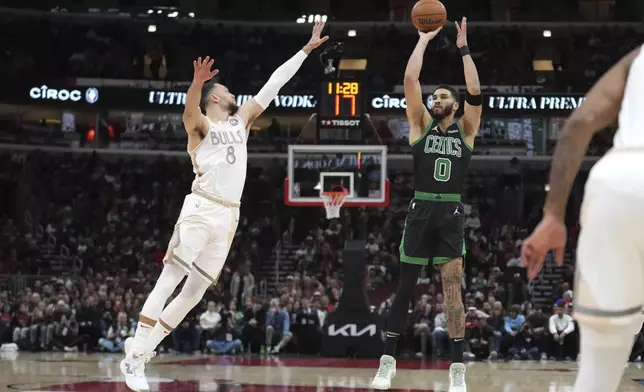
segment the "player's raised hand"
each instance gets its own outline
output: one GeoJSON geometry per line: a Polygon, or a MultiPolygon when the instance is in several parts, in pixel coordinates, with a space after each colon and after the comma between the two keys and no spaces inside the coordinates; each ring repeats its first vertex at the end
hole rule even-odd
{"type": "Polygon", "coordinates": [[[325,26],[325,22],[319,21],[314,24],[311,38],[308,43],[304,46],[303,51],[308,54],[314,49],[318,47],[328,40],[330,38],[327,36],[320,37],[325,26]]]}
{"type": "Polygon", "coordinates": [[[438,33],[442,30],[443,26],[442,26],[437,29],[429,32],[424,33],[419,31],[418,33],[419,35],[421,40],[425,40],[427,42],[431,40],[435,37],[436,37],[438,33]]]}
{"type": "Polygon", "coordinates": [[[193,61],[194,73],[193,79],[195,82],[204,83],[211,79],[219,73],[219,69],[215,69],[211,71],[211,69],[214,64],[214,60],[207,56],[204,60],[200,56],[197,60],[193,61]]]}
{"type": "Polygon", "coordinates": [[[563,259],[566,242],[567,231],[563,219],[554,215],[546,213],[541,221],[534,231],[523,243],[521,252],[521,256],[527,269],[527,274],[529,279],[533,279],[536,277],[544,263],[546,255],[549,251],[554,249],[555,255],[555,259],[558,265],[563,265],[563,259]]]}
{"type": "Polygon", "coordinates": [[[462,47],[467,45],[467,18],[463,17],[460,25],[460,27],[458,22],[454,22],[457,30],[457,35],[456,44],[458,48],[462,48],[462,47]]]}

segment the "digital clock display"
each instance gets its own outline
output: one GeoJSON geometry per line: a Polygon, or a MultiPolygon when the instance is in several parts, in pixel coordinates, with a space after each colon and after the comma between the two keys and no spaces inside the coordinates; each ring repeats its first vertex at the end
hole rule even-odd
{"type": "Polygon", "coordinates": [[[361,86],[359,82],[355,81],[331,81],[323,83],[319,108],[321,117],[326,118],[340,117],[349,118],[361,117],[362,113],[361,90],[361,86]]]}

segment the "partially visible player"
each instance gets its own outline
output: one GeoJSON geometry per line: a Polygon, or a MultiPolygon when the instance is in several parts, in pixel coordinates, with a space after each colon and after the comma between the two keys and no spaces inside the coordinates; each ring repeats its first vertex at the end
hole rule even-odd
{"type": "Polygon", "coordinates": [[[605,74],[591,89],[582,105],[573,112],[564,127],[553,157],[543,219],[523,245],[522,256],[528,268],[528,278],[534,279],[542,266],[547,253],[554,248],[557,264],[562,265],[566,241],[565,210],[571,189],[592,137],[599,130],[619,120],[619,128],[615,135],[613,148],[593,167],[586,184],[580,219],[581,229],[577,252],[574,317],[580,325],[581,343],[580,351],[581,361],[573,392],[616,392],[634,341],[633,337],[641,329],[644,306],[644,146],[644,53],[638,48],[624,57],[605,74]]]}
{"type": "Polygon", "coordinates": [[[191,193],[186,197],[164,260],[164,268],[142,309],[135,337],[127,340],[125,346],[126,357],[121,363],[120,367],[129,388],[135,391],[148,391],[149,387],[144,373],[145,364],[154,356],[155,348],[184,318],[189,311],[199,303],[208,287],[216,283],[226,260],[239,218],[239,207],[246,176],[247,160],[246,144],[249,130],[253,122],[273,101],[282,87],[293,77],[312,50],[324,43],[329,37],[320,37],[325,23],[315,23],[310,41],[293,57],[275,70],[267,82],[254,98],[237,107],[235,97],[225,86],[210,81],[219,71],[211,71],[214,61],[208,57],[194,61],[194,78],[187,92],[183,120],[188,136],[188,150],[195,175],[191,193]],[[187,278],[178,296],[165,306],[167,300],[187,273],[187,278]]]}
{"type": "Polygon", "coordinates": [[[452,343],[452,360],[449,377],[449,392],[466,392],[465,369],[463,362],[465,326],[465,316],[460,285],[463,277],[463,257],[465,253],[464,224],[465,216],[461,196],[481,118],[482,102],[479,78],[467,44],[467,20],[463,18],[460,26],[456,22],[457,36],[456,44],[462,55],[467,92],[462,117],[454,118],[460,105],[459,92],[454,88],[446,85],[438,86],[433,95],[433,103],[430,111],[424,106],[419,78],[425,50],[430,40],[436,36],[440,29],[427,33],[419,33],[420,38],[410,58],[405,72],[404,87],[407,104],[407,116],[410,126],[409,141],[411,145],[414,167],[415,196],[410,203],[400,246],[400,274],[397,291],[387,323],[385,349],[380,361],[380,366],[372,384],[373,388],[383,390],[389,389],[396,372],[396,362],[394,358],[397,340],[405,326],[408,310],[419,275],[424,265],[431,263],[440,267],[444,300],[444,310],[452,343]]]}

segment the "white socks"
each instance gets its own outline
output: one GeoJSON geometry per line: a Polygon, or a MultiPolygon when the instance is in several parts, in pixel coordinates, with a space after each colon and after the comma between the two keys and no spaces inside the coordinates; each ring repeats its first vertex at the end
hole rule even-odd
{"type": "Polygon", "coordinates": [[[138,322],[137,328],[136,329],[134,338],[139,342],[143,342],[148,339],[154,327],[150,325],[148,325],[144,323],[138,322]]]}
{"type": "Polygon", "coordinates": [[[154,328],[153,327],[147,338],[143,344],[142,349],[147,353],[154,351],[159,344],[172,332],[172,329],[167,329],[158,321],[154,328]]]}

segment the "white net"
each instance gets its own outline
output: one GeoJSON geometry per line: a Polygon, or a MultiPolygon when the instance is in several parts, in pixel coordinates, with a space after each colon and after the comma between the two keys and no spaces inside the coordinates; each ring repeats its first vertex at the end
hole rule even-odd
{"type": "Polygon", "coordinates": [[[345,191],[343,192],[326,192],[321,195],[324,205],[326,211],[326,215],[327,219],[332,219],[340,217],[340,210],[346,199],[349,193],[345,191]]]}

